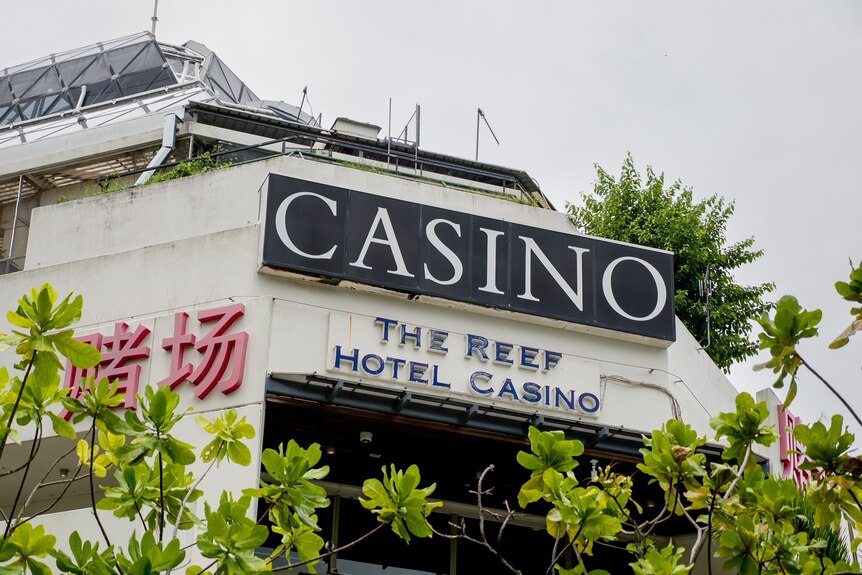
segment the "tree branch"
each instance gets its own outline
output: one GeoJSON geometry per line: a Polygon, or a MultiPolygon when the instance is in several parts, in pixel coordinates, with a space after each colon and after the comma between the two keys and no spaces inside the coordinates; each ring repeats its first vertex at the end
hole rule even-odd
{"type": "Polygon", "coordinates": [[[360,543],[368,538],[387,525],[388,524],[382,523],[373,529],[354,541],[337,548],[331,550],[325,553],[304,561],[296,563],[290,563],[284,566],[272,569],[272,572],[278,572],[296,568],[328,557],[352,547],[360,543]]]}
{"type": "MultiPolygon", "coordinates": [[[[479,527],[481,540],[480,544],[490,551],[508,570],[517,575],[521,575],[521,572],[513,567],[500,553],[497,548],[490,544],[487,538],[485,530],[485,516],[486,512],[482,501],[482,497],[486,492],[483,488],[483,483],[485,478],[488,473],[494,470],[494,465],[488,465],[478,479],[476,492],[479,515],[479,527]]],[[[506,519],[501,527],[501,533],[498,533],[498,540],[502,535],[502,531],[508,523],[509,519],[513,514],[506,503],[507,511],[507,515],[506,519]]]]}
{"type": "Polygon", "coordinates": [[[468,491],[476,495],[480,533],[480,540],[467,534],[466,521],[462,518],[460,524],[451,522],[448,523],[460,533],[451,535],[442,533],[432,528],[434,535],[449,539],[462,539],[483,547],[496,557],[505,568],[515,575],[522,575],[521,571],[512,566],[500,553],[497,548],[488,541],[484,527],[484,519],[486,514],[501,520],[502,524],[497,539],[497,545],[500,546],[500,540],[503,531],[515,515],[506,501],[505,504],[507,512],[505,516],[485,509],[482,500],[483,495],[490,492],[483,489],[482,485],[487,474],[495,468],[490,464],[482,473],[479,478],[476,491],[468,491]]]}
{"type": "Polygon", "coordinates": [[[726,501],[732,494],[742,476],[744,470],[748,463],[749,458],[752,452],[752,447],[751,443],[749,443],[742,461],[736,473],[736,476],[726,492],[723,497],[726,501]]]}
{"type": "MultiPolygon", "coordinates": [[[[220,444],[219,449],[206,469],[196,482],[192,486],[186,494],[181,504],[171,537],[172,540],[176,538],[179,528],[186,506],[191,495],[211,470],[215,464],[222,449],[220,444]]],[[[170,575],[172,570],[167,573],[170,575]]]]}
{"type": "Polygon", "coordinates": [[[827,380],[822,377],[797,351],[795,351],[796,355],[807,369],[816,377],[837,397],[850,413],[858,424],[862,427],[862,421],[850,405],[841,394],[838,393],[827,380]]]}
{"type": "MultiPolygon", "coordinates": [[[[163,471],[163,464],[161,452],[160,451],[157,455],[159,478],[159,542],[161,543],[163,539],[165,521],[164,502],[163,471]]],[[[157,431],[157,439],[159,435],[157,431]]]]}
{"type": "Polygon", "coordinates": [[[96,507],[94,482],[93,479],[93,468],[95,456],[95,443],[96,419],[93,417],[90,432],[91,439],[90,443],[89,464],[89,484],[92,510],[99,528],[107,545],[111,547],[111,543],[107,533],[98,515],[96,507]]]}
{"type": "MultiPolygon", "coordinates": [[[[76,473],[71,479],[62,479],[58,481],[46,482],[46,480],[60,462],[72,452],[76,447],[73,442],[71,447],[54,461],[49,467],[32,490],[20,511],[18,519],[29,506],[36,493],[42,488],[51,485],[62,483],[70,483],[76,480],[77,473],[80,469],[80,464],[76,473]]],[[[66,489],[62,492],[65,493],[66,489]]]]}
{"type": "MultiPolygon", "coordinates": [[[[552,561],[547,570],[546,571],[546,575],[550,575],[552,572],[554,567],[569,548],[573,548],[577,557],[579,564],[583,564],[582,558],[576,546],[576,542],[582,530],[583,526],[581,526],[576,534],[558,554],[552,557],[552,561]]],[[[556,548],[556,542],[555,544],[555,550],[556,548]]],[[[559,541],[558,537],[557,541],[559,541]]]]}
{"type": "Polygon", "coordinates": [[[36,425],[36,430],[34,438],[24,471],[23,476],[20,481],[19,485],[9,516],[4,534],[4,538],[8,538],[12,530],[12,525],[18,503],[22,494],[29,470],[41,443],[40,438],[42,429],[41,420],[37,420],[36,425]]]}
{"type": "Polygon", "coordinates": [[[4,452],[8,437],[11,432],[14,419],[22,397],[24,389],[28,381],[30,372],[34,364],[35,358],[39,351],[34,351],[33,355],[27,365],[22,382],[11,412],[10,412],[6,427],[3,432],[2,440],[0,438],[0,460],[2,460],[2,456],[4,452]]]}

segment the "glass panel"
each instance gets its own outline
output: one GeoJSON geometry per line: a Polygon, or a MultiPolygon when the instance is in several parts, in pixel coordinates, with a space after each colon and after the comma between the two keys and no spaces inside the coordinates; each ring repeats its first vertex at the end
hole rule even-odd
{"type": "Polygon", "coordinates": [[[22,115],[22,119],[29,119],[36,116],[37,105],[41,102],[41,98],[34,98],[29,100],[25,100],[19,103],[19,107],[22,115]]]}
{"type": "Polygon", "coordinates": [[[15,120],[16,115],[15,111],[16,107],[9,105],[7,106],[0,107],[0,125],[5,125],[13,123],[15,120]]]}
{"type": "Polygon", "coordinates": [[[234,102],[243,103],[258,99],[224,62],[217,57],[214,57],[213,64],[217,65],[210,65],[210,71],[218,70],[215,77],[220,84],[225,87],[231,98],[234,102]],[[219,80],[220,75],[223,79],[219,80]]]}
{"type": "Polygon", "coordinates": [[[96,83],[87,86],[87,93],[85,97],[84,105],[88,105],[108,101],[115,98],[119,98],[124,95],[120,89],[119,85],[116,81],[110,80],[96,83]]]}
{"type": "Polygon", "coordinates": [[[20,97],[31,96],[37,96],[54,92],[59,92],[62,88],[56,69],[53,65],[49,67],[40,69],[33,72],[40,72],[37,76],[33,78],[31,83],[24,93],[16,91],[16,96],[20,97]]]}
{"type": "Polygon", "coordinates": [[[155,48],[154,43],[140,43],[112,50],[105,54],[115,74],[132,73],[151,68],[161,67],[164,62],[159,53],[155,48]]]}
{"type": "Polygon", "coordinates": [[[43,104],[43,108],[39,115],[46,115],[51,113],[55,113],[72,108],[76,102],[76,100],[72,100],[68,93],[60,94],[55,97],[49,97],[45,99],[45,103],[43,104]]]}
{"type": "MultiPolygon", "coordinates": [[[[184,60],[178,58],[166,57],[171,69],[176,77],[181,77],[184,67],[184,60]]],[[[192,74],[194,69],[191,64],[189,64],[188,71],[189,74],[192,74]]]]}
{"type": "Polygon", "coordinates": [[[231,93],[236,101],[238,102],[241,94],[243,84],[235,74],[228,68],[224,62],[218,59],[218,63],[222,73],[227,81],[231,93]]]}
{"type": "Polygon", "coordinates": [[[60,75],[69,87],[79,87],[82,85],[89,85],[101,81],[109,79],[111,74],[101,54],[98,54],[93,56],[72,60],[58,64],[60,75]]]}
{"type": "Polygon", "coordinates": [[[155,68],[132,74],[124,74],[118,80],[124,91],[127,95],[138,93],[165,86],[174,84],[175,80],[173,75],[167,68],[155,68]]]}
{"type": "Polygon", "coordinates": [[[0,104],[6,104],[11,103],[12,99],[12,95],[9,84],[8,77],[0,78],[0,104]]]}
{"type": "Polygon", "coordinates": [[[207,75],[213,84],[219,87],[220,95],[233,102],[238,102],[232,90],[229,80],[225,75],[219,59],[214,56],[212,61],[207,69],[207,75]]]}
{"type": "MultiPolygon", "coordinates": [[[[543,530],[535,530],[525,527],[507,525],[505,529],[499,549],[514,568],[530,572],[541,566],[544,571],[552,555],[554,540],[543,530]]],[[[504,575],[512,573],[503,564],[486,549],[468,541],[458,540],[457,545],[457,574],[481,573],[485,575],[504,575]]],[[[485,521],[486,536],[492,541],[497,541],[500,523],[485,521]]],[[[467,533],[478,538],[479,530],[478,520],[466,518],[467,533]]],[[[565,566],[568,558],[564,557],[560,563],[565,566]]]]}
{"type": "Polygon", "coordinates": [[[220,98],[228,100],[233,101],[230,96],[228,92],[220,85],[209,76],[207,76],[207,82],[209,86],[216,94],[220,98]]]}
{"type": "Polygon", "coordinates": [[[45,67],[33,70],[29,70],[12,74],[9,77],[12,91],[16,97],[20,97],[27,92],[30,88],[46,70],[45,67]]]}
{"type": "MultiPolygon", "coordinates": [[[[449,574],[450,552],[450,541],[442,538],[412,538],[409,545],[386,529],[372,536],[361,544],[338,553],[337,562],[338,571],[359,575],[414,575],[449,574]]],[[[340,545],[356,540],[379,525],[374,515],[370,513],[356,500],[342,499],[338,539],[340,545]]],[[[433,517],[438,525],[438,529],[442,529],[447,519],[445,515],[433,517]]],[[[481,569],[471,573],[484,573],[481,569]]]]}

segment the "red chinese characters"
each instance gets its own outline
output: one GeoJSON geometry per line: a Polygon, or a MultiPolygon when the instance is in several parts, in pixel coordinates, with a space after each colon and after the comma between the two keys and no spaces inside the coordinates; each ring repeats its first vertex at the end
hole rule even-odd
{"type": "Polygon", "coordinates": [[[187,332],[188,313],[182,312],[175,313],[174,336],[163,339],[162,347],[171,354],[171,371],[167,378],[160,381],[159,385],[170,385],[172,389],[184,381],[189,381],[196,386],[194,392],[197,397],[203,399],[217,386],[224,395],[230,393],[241,387],[249,337],[247,332],[228,333],[229,329],[236,320],[244,314],[245,308],[240,302],[218,308],[198,311],[197,318],[201,324],[213,324],[209,332],[199,338],[187,332]],[[185,353],[188,348],[194,348],[201,356],[196,367],[191,363],[185,363],[185,353]]]}
{"type": "Polygon", "coordinates": [[[136,360],[150,357],[150,348],[142,344],[150,333],[150,329],[143,325],[138,325],[133,332],[129,332],[129,324],[119,321],[115,326],[113,335],[107,336],[98,333],[85,336],[79,339],[94,346],[102,352],[102,361],[92,369],[77,369],[67,360],[64,384],[71,389],[69,396],[75,398],[80,396],[82,389],[81,382],[92,375],[96,381],[106,377],[111,382],[117,382],[120,390],[125,394],[125,408],[133,408],[137,406],[137,394],[140,382],[141,366],[136,360]]]}
{"type": "MultiPolygon", "coordinates": [[[[245,314],[245,307],[241,302],[197,312],[197,319],[201,326],[202,335],[198,336],[188,330],[189,313],[179,312],[174,315],[174,334],[162,340],[162,348],[170,354],[170,373],[157,385],[170,385],[172,389],[186,381],[193,383],[195,396],[202,399],[217,388],[225,395],[236,390],[242,385],[249,338],[246,331],[231,332],[232,325],[245,314]],[[203,334],[203,328],[210,328],[203,334]]],[[[67,361],[64,385],[70,389],[70,397],[79,397],[82,392],[82,382],[91,376],[98,380],[105,378],[112,382],[117,382],[121,391],[125,393],[125,407],[134,409],[137,405],[137,395],[141,382],[142,360],[150,357],[151,349],[145,343],[151,331],[148,327],[138,324],[132,332],[126,322],[115,323],[113,336],[96,333],[77,338],[81,341],[91,344],[102,352],[102,360],[97,367],[80,370],[67,361]]]]}
{"type": "Polygon", "coordinates": [[[799,468],[800,464],[806,461],[806,457],[798,453],[800,447],[796,439],[793,435],[793,427],[801,421],[790,412],[783,409],[780,405],[778,409],[779,421],[779,439],[782,467],[782,476],[793,480],[801,488],[811,481],[811,471],[799,468]]]}

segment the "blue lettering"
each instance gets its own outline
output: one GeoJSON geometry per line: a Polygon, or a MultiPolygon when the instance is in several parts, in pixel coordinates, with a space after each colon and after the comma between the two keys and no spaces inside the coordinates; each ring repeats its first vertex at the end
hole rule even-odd
{"type": "Polygon", "coordinates": [[[409,381],[419,383],[427,384],[428,380],[422,378],[428,368],[428,364],[419,362],[410,362],[409,367],[409,381]]]}
{"type": "Polygon", "coordinates": [[[359,355],[359,349],[354,347],[352,354],[342,354],[342,349],[340,345],[336,345],[335,352],[334,369],[342,369],[341,362],[343,360],[349,361],[352,365],[351,371],[358,371],[359,355]]]}
{"type": "Polygon", "coordinates": [[[562,357],[562,353],[545,350],[545,355],[543,371],[547,371],[554,367],[558,364],[562,357]]]}
{"type": "Polygon", "coordinates": [[[398,373],[400,367],[406,365],[406,360],[387,356],[386,363],[392,366],[392,379],[398,379],[398,373]]]}
{"type": "Polygon", "coordinates": [[[525,382],[522,386],[522,399],[527,402],[532,403],[538,403],[542,399],[541,387],[539,384],[532,382],[525,382]]]}
{"type": "Polygon", "coordinates": [[[397,320],[389,319],[382,317],[377,317],[374,321],[375,325],[382,325],[382,334],[381,341],[385,342],[389,342],[389,331],[390,327],[394,327],[398,324],[397,320]]]}
{"type": "Polygon", "coordinates": [[[479,352],[478,360],[487,361],[488,357],[485,351],[489,344],[488,339],[484,337],[476,335],[468,334],[467,337],[467,348],[465,357],[470,358],[475,356],[475,352],[479,352]]]}
{"type": "Polygon", "coordinates": [[[560,400],[571,410],[575,410],[575,403],[574,390],[566,391],[560,388],[555,388],[555,400],[554,398],[555,407],[560,408],[560,400]]]}
{"type": "Polygon", "coordinates": [[[415,327],[413,331],[408,331],[406,324],[401,324],[401,331],[400,344],[405,345],[407,339],[412,339],[414,348],[419,348],[421,345],[421,328],[418,326],[415,327]]]}
{"type": "Polygon", "coordinates": [[[483,395],[488,395],[493,393],[493,387],[489,387],[484,389],[477,386],[477,379],[483,379],[487,382],[490,382],[493,376],[490,373],[482,371],[477,371],[470,375],[469,383],[471,388],[477,393],[483,395]]]}
{"type": "Polygon", "coordinates": [[[362,364],[362,369],[367,373],[371,375],[379,375],[383,370],[385,366],[383,358],[377,355],[373,354],[368,354],[363,357],[361,364],[362,364]],[[376,367],[374,368],[369,367],[369,360],[376,362],[376,367]]]}
{"type": "Polygon", "coordinates": [[[539,364],[534,362],[539,353],[539,349],[537,348],[522,346],[520,356],[520,366],[534,370],[540,368],[539,364]]]}
{"type": "Polygon", "coordinates": [[[497,393],[498,397],[502,397],[505,395],[509,395],[513,401],[518,401],[519,398],[511,379],[507,378],[503,383],[498,394],[497,393]]]}
{"type": "Polygon", "coordinates": [[[587,392],[580,395],[578,402],[580,409],[586,413],[594,413],[598,411],[600,407],[600,401],[598,397],[594,394],[587,392]],[[586,404],[585,403],[585,398],[587,399],[586,404]]]}
{"type": "Polygon", "coordinates": [[[447,388],[447,389],[451,388],[451,384],[443,381],[439,380],[438,376],[438,372],[439,366],[437,365],[432,365],[432,375],[431,379],[432,383],[432,386],[441,387],[447,388]]]}
{"type": "Polygon", "coordinates": [[[432,329],[429,332],[429,345],[428,350],[434,352],[442,353],[444,354],[448,352],[448,348],[443,346],[450,332],[432,329]]]}
{"type": "Polygon", "coordinates": [[[499,342],[495,342],[495,353],[494,362],[503,364],[512,365],[514,360],[508,358],[509,355],[513,348],[512,344],[501,342],[497,341],[499,342]]]}

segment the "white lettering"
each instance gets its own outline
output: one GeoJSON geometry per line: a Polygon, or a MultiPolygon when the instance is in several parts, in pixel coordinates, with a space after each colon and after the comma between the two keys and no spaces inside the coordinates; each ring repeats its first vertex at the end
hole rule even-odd
{"type": "Polygon", "coordinates": [[[389,274],[411,277],[415,277],[407,269],[387,209],[379,207],[372,223],[365,241],[359,256],[356,261],[348,265],[365,269],[372,269],[364,263],[368,249],[372,243],[384,245],[389,247],[396,265],[396,270],[387,270],[389,274]],[[385,239],[379,239],[375,237],[378,226],[382,224],[385,235],[385,239]]]}
{"type": "Polygon", "coordinates": [[[277,234],[284,245],[293,252],[301,256],[312,259],[331,259],[337,248],[337,244],[333,245],[331,249],[322,254],[310,254],[301,250],[294,244],[289,235],[286,225],[286,216],[287,210],[290,205],[295,199],[306,196],[316,197],[323,201],[329,208],[334,217],[337,215],[337,205],[335,201],[318,194],[311,192],[299,192],[285,199],[279,206],[275,215],[275,222],[277,234]]]}
{"type": "Polygon", "coordinates": [[[447,224],[454,229],[458,237],[461,238],[461,229],[460,225],[448,220],[442,219],[435,219],[426,224],[426,234],[431,245],[433,246],[449,261],[453,268],[453,276],[448,280],[440,280],[433,276],[425,263],[424,268],[425,277],[441,285],[451,285],[457,283],[463,277],[463,267],[462,263],[455,253],[438,238],[436,230],[436,226],[441,223],[447,224]]]}
{"type": "Polygon", "coordinates": [[[533,301],[539,301],[539,299],[533,296],[531,290],[532,274],[531,255],[535,255],[539,261],[579,311],[583,311],[583,268],[582,255],[590,250],[573,246],[566,246],[576,253],[577,283],[576,291],[569,285],[532,238],[522,236],[518,236],[524,243],[526,248],[525,255],[525,286],[524,293],[516,297],[533,301]]]}
{"type": "Polygon", "coordinates": [[[504,294],[496,287],[496,265],[497,243],[496,238],[503,235],[503,231],[498,231],[482,228],[479,230],[484,232],[488,239],[487,245],[486,266],[486,282],[484,286],[477,288],[481,291],[498,294],[504,294]]]}
{"type": "Polygon", "coordinates": [[[605,298],[614,311],[623,317],[630,320],[639,322],[648,321],[658,316],[664,307],[667,299],[667,290],[661,275],[656,268],[649,263],[639,258],[628,256],[618,258],[609,264],[603,275],[602,282],[602,287],[605,298]],[[624,261],[632,261],[640,263],[650,272],[657,289],[656,304],[652,312],[648,315],[643,317],[639,317],[631,315],[622,309],[619,305],[613,293],[612,280],[613,272],[617,265],[624,261]]]}

